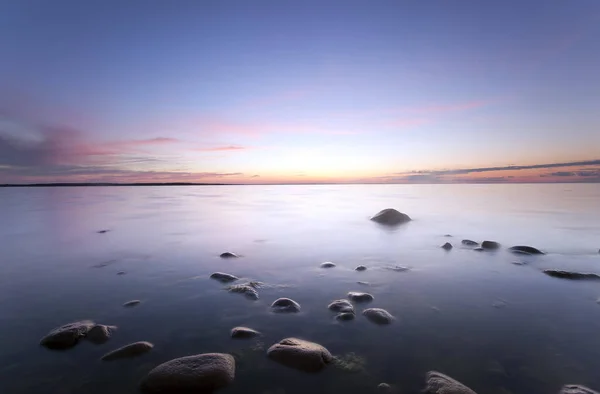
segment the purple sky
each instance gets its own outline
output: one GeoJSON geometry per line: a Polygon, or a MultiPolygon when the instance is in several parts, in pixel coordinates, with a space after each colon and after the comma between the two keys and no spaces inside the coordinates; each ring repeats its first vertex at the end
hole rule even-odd
{"type": "Polygon", "coordinates": [[[600,181],[600,3],[596,0],[549,2],[525,1],[376,1],[141,1],[8,0],[0,5],[0,183],[75,181],[185,181],[208,182],[493,182],[600,181]]]}

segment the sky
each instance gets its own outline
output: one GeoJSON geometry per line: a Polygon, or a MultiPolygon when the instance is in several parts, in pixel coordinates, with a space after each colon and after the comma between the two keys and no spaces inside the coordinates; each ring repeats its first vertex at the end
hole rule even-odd
{"type": "Polygon", "coordinates": [[[143,0],[0,0],[0,183],[97,182],[318,183],[600,182],[600,1],[593,0],[543,2],[516,0],[489,2],[469,0],[387,1],[143,0]]]}

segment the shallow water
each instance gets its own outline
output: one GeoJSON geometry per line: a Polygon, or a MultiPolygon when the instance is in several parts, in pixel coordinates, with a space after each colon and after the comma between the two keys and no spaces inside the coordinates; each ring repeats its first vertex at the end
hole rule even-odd
{"type": "Polygon", "coordinates": [[[140,379],[157,364],[176,357],[207,352],[230,352],[238,358],[235,383],[221,393],[374,393],[380,381],[396,385],[400,394],[420,391],[427,370],[442,371],[481,393],[555,393],[565,383],[580,383],[600,390],[597,362],[600,358],[600,282],[572,281],[548,277],[540,271],[549,267],[600,273],[600,185],[369,185],[162,187],[0,188],[0,393],[136,393],[140,379]],[[347,368],[333,367],[312,375],[283,367],[266,358],[265,351],[272,343],[291,335],[321,343],[336,355],[352,361],[347,368]],[[50,351],[38,345],[39,339],[55,326],[86,318],[120,327],[103,346],[84,341],[69,351],[50,351]],[[376,326],[358,314],[355,321],[337,323],[326,305],[351,291],[369,291],[376,299],[363,307],[384,307],[398,319],[391,326],[376,326]],[[523,244],[535,246],[549,253],[539,257],[512,256],[504,252],[478,253],[459,246],[462,238],[495,240],[505,245],[523,244]],[[208,277],[216,270],[278,286],[261,289],[258,302],[224,291],[224,286],[208,277]],[[143,340],[156,344],[153,351],[136,359],[100,362],[102,354],[131,342],[143,340]],[[370,215],[391,206],[411,215],[415,220],[393,231],[368,220],[370,215]],[[271,314],[268,305],[283,295],[303,305],[298,315],[271,314]],[[228,330],[237,325],[247,325],[265,334],[257,340],[231,340],[228,330]],[[224,260],[217,257],[223,251],[234,251],[244,257],[224,260]],[[139,306],[125,309],[121,304],[132,299],[143,300],[139,306]],[[411,270],[397,273],[385,268],[399,264],[411,270]],[[447,240],[456,246],[448,253],[438,247],[447,240]],[[338,263],[333,269],[319,269],[323,260],[338,263]],[[367,272],[353,271],[359,263],[368,266],[367,272]],[[369,281],[369,288],[355,282],[369,281]]]}

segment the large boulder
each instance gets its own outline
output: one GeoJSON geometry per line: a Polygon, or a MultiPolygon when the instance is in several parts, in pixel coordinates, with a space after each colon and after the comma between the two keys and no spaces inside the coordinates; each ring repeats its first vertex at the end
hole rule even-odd
{"type": "Polygon", "coordinates": [[[277,362],[286,366],[308,372],[317,372],[331,362],[333,358],[330,352],[324,347],[316,343],[311,342],[295,338],[286,338],[270,347],[267,351],[268,357],[277,362]]]}
{"type": "Polygon", "coordinates": [[[110,352],[101,357],[101,360],[106,361],[111,361],[119,359],[135,357],[150,351],[154,346],[151,342],[141,341],[126,345],[110,352]]]}
{"type": "Polygon", "coordinates": [[[580,385],[564,385],[559,393],[560,394],[599,394],[598,392],[587,387],[580,385]]]}
{"type": "Polygon", "coordinates": [[[219,255],[221,256],[219,257],[227,259],[228,258],[236,258],[240,257],[236,254],[231,252],[225,252],[219,255]]]}
{"type": "Polygon", "coordinates": [[[231,330],[231,337],[237,339],[247,339],[255,337],[260,335],[260,332],[257,331],[247,327],[236,327],[231,330]]]}
{"type": "Polygon", "coordinates": [[[88,320],[81,321],[70,323],[54,329],[41,339],[39,344],[51,349],[66,349],[75,346],[79,341],[87,335],[91,328],[95,326],[95,322],[88,320]]]}
{"type": "Polygon", "coordinates": [[[244,294],[247,298],[254,300],[258,300],[259,299],[259,295],[256,289],[256,286],[253,286],[253,282],[249,282],[247,283],[234,285],[227,287],[228,291],[236,293],[244,294]]]}
{"type": "Polygon", "coordinates": [[[370,302],[374,300],[374,296],[368,293],[358,292],[349,292],[347,296],[350,300],[358,303],[363,302],[370,302]]]}
{"type": "Polygon", "coordinates": [[[375,215],[369,220],[371,220],[380,224],[386,225],[393,226],[405,223],[411,221],[411,219],[409,216],[394,209],[389,208],[381,211],[375,215]]]}
{"type": "Polygon", "coordinates": [[[524,246],[520,245],[518,246],[514,246],[507,249],[512,253],[521,254],[539,255],[546,254],[536,248],[529,246],[524,246]]]}
{"type": "Polygon", "coordinates": [[[143,393],[162,394],[195,393],[201,394],[208,393],[227,386],[234,380],[235,372],[235,361],[232,355],[217,353],[208,353],[174,359],[158,366],[151,370],[141,383],[141,388],[143,393]]]}
{"type": "Polygon", "coordinates": [[[363,315],[370,321],[376,324],[383,325],[391,324],[394,320],[394,317],[387,311],[383,309],[379,308],[368,308],[363,311],[363,315]]]}
{"type": "Polygon", "coordinates": [[[336,312],[354,312],[354,308],[350,301],[344,299],[340,299],[332,302],[328,305],[328,309],[329,309],[336,312]]]}
{"type": "Polygon", "coordinates": [[[443,249],[447,251],[451,250],[453,247],[453,245],[451,243],[447,242],[445,243],[440,247],[443,249]]]}
{"type": "Polygon", "coordinates": [[[320,268],[332,268],[336,266],[336,264],[332,262],[324,262],[320,264],[320,268]]]}
{"type": "Polygon", "coordinates": [[[363,271],[367,270],[367,267],[363,265],[360,265],[356,267],[355,270],[356,271],[363,271]]]}
{"type": "Polygon", "coordinates": [[[592,273],[583,273],[567,271],[561,270],[551,269],[547,269],[542,272],[548,275],[553,277],[565,279],[580,280],[600,280],[600,275],[592,273]]]}
{"type": "Polygon", "coordinates": [[[279,298],[272,303],[271,307],[274,312],[285,313],[295,313],[300,311],[300,304],[291,299],[287,298],[279,298]]]}
{"type": "Polygon", "coordinates": [[[472,240],[468,239],[464,239],[460,242],[464,245],[467,246],[477,246],[480,244],[472,240]]]}
{"type": "Polygon", "coordinates": [[[426,387],[424,392],[428,394],[476,394],[475,392],[466,386],[459,382],[441,373],[433,371],[429,371],[426,376],[426,387]]]}
{"type": "Polygon", "coordinates": [[[498,242],[492,241],[483,241],[481,244],[481,248],[485,249],[486,250],[496,250],[500,248],[500,244],[498,242]]]}
{"type": "Polygon", "coordinates": [[[354,311],[348,312],[342,312],[336,315],[335,318],[337,320],[341,321],[345,321],[354,320],[355,316],[355,315],[354,311]]]}

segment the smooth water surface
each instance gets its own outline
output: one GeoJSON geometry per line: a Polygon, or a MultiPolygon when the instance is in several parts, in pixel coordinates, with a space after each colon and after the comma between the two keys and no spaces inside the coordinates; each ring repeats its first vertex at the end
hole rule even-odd
{"type": "Polygon", "coordinates": [[[237,358],[236,382],[221,393],[374,393],[379,382],[394,384],[398,393],[417,393],[423,386],[425,372],[436,369],[465,383],[479,393],[556,393],[563,384],[577,383],[600,389],[598,362],[600,358],[600,282],[562,280],[546,276],[541,270],[553,267],[600,274],[600,185],[557,184],[553,185],[369,185],[14,188],[0,188],[0,393],[137,393],[139,380],[153,367],[172,358],[207,352],[229,352],[237,358]],[[264,355],[268,346],[289,335],[316,341],[347,362],[345,368],[330,366],[318,374],[307,374],[275,364],[264,355]],[[52,351],[39,346],[39,339],[53,328],[82,318],[120,327],[106,344],[96,345],[84,341],[68,351],[52,351]],[[397,318],[391,326],[375,326],[359,314],[365,305],[358,305],[355,321],[338,323],[326,304],[356,290],[371,292],[376,299],[367,306],[385,308],[397,318]],[[459,245],[462,238],[498,240],[503,246],[522,244],[535,246],[548,253],[539,257],[516,257],[503,251],[479,253],[459,245]],[[224,285],[208,278],[215,270],[273,285],[261,290],[257,302],[224,290],[224,285]],[[103,362],[98,359],[106,352],[140,339],[155,343],[153,351],[135,359],[103,362]],[[389,206],[413,216],[414,221],[393,230],[368,221],[368,217],[389,206]],[[303,306],[297,315],[270,314],[268,305],[278,297],[291,297],[303,306]],[[231,340],[229,330],[241,324],[263,332],[257,340],[231,340]],[[224,251],[236,252],[244,257],[225,260],[218,257],[224,251]],[[122,308],[123,302],[139,298],[143,304],[133,308],[122,308]],[[338,267],[326,270],[318,267],[322,261],[334,261],[338,267]],[[449,240],[456,247],[447,253],[438,246],[449,240]],[[398,265],[411,268],[403,273],[386,269],[398,265]],[[353,271],[359,263],[369,267],[365,272],[353,271]]]}

